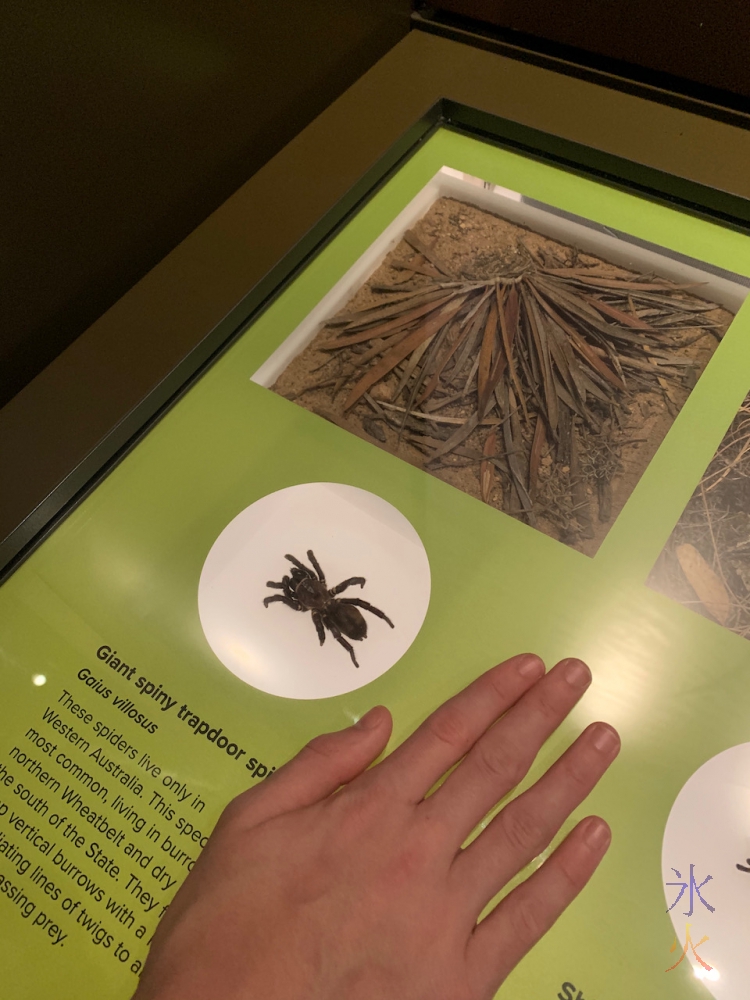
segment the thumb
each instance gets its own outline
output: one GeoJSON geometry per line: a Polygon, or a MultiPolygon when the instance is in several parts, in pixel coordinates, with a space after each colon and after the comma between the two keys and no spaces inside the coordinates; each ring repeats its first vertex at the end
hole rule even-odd
{"type": "Polygon", "coordinates": [[[242,821],[254,826],[283,813],[309,806],[327,797],[362,773],[383,751],[391,734],[392,721],[389,709],[377,705],[359,719],[357,723],[345,729],[315,737],[292,759],[259,785],[242,793],[229,804],[224,813],[241,817],[242,821]]]}

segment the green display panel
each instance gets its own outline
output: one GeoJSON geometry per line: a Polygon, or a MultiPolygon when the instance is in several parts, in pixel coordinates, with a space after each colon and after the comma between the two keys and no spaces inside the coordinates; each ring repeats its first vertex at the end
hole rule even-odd
{"type": "Polygon", "coordinates": [[[132,994],[154,929],[228,800],[282,764],[315,734],[348,725],[376,703],[392,709],[395,746],[436,706],[494,663],[520,651],[537,651],[549,664],[575,654],[591,664],[594,685],[565,725],[543,749],[525,787],[595,718],[612,722],[623,736],[621,756],[560,837],[584,814],[600,813],[613,827],[613,845],[590,885],[499,992],[519,1000],[738,998],[747,995],[750,876],[739,868],[750,854],[750,647],[747,640],[646,586],[648,575],[750,388],[750,313],[742,306],[594,557],[585,555],[281,397],[252,378],[444,166],[577,217],[735,275],[750,277],[750,241],[742,234],[621,190],[443,129],[419,149],[218,361],[0,589],[0,647],[3,697],[0,706],[0,916],[3,995],[15,1000],[125,998],[132,994]],[[264,600],[289,569],[288,552],[307,562],[312,548],[332,583],[360,575],[368,581],[351,589],[393,621],[366,612],[369,630],[353,661],[331,634],[321,648],[310,618],[264,600]]]}

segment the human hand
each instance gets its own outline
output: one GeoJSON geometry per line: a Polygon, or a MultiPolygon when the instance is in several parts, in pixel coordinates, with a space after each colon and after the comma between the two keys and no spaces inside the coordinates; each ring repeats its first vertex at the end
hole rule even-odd
{"type": "Polygon", "coordinates": [[[619,751],[619,736],[605,723],[593,723],[532,787],[510,801],[467,848],[461,846],[478,823],[526,774],[542,744],[562,722],[591,682],[590,670],[578,660],[564,660],[546,674],[540,658],[523,654],[491,669],[431,715],[414,734],[376,766],[366,770],[385,748],[391,731],[390,713],[376,706],[350,729],[316,737],[292,760],[260,785],[241,794],[227,806],[199,859],[160,923],[134,1000],[487,1000],[585,885],[609,846],[610,832],[606,822],[593,816],[581,821],[537,871],[505,897],[479,925],[478,915],[503,886],[546,847],[567,817],[590,792],[619,751]],[[427,792],[460,760],[459,764],[431,796],[427,792]]]}

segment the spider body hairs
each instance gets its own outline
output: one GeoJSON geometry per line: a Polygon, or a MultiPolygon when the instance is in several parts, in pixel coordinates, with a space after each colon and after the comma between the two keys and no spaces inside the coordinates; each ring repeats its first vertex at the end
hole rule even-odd
{"type": "Polygon", "coordinates": [[[386,614],[366,601],[356,598],[341,598],[337,596],[351,586],[358,585],[363,588],[366,581],[364,577],[350,577],[329,590],[323,571],[312,550],[307,550],[307,557],[312,565],[312,569],[293,556],[288,554],[284,557],[292,563],[291,573],[283,577],[281,582],[268,581],[266,586],[282,590],[284,594],[277,594],[266,597],[263,602],[266,608],[273,602],[280,602],[300,612],[310,611],[321,646],[325,643],[326,628],[348,652],[355,667],[359,667],[353,648],[347,639],[361,641],[367,637],[367,622],[359,608],[363,609],[384,620],[393,629],[393,624],[386,614]]]}

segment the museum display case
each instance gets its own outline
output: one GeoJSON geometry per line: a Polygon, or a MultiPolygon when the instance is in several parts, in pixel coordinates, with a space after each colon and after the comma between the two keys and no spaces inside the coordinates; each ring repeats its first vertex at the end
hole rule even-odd
{"type": "Polygon", "coordinates": [[[0,415],[5,474],[11,477],[4,517],[1,652],[5,679],[0,756],[0,880],[5,978],[15,998],[130,996],[155,927],[229,798],[273,772],[313,735],[350,724],[376,703],[390,706],[396,745],[438,704],[497,661],[531,648],[551,663],[574,654],[592,665],[593,688],[543,750],[521,789],[529,786],[590,721],[606,719],[620,731],[624,749],[609,773],[554,841],[590,812],[608,819],[614,844],[589,886],[508,980],[500,994],[521,998],[741,998],[748,978],[746,797],[750,794],[750,702],[743,683],[750,656],[745,617],[745,403],[750,387],[750,189],[742,167],[748,135],[734,125],[543,70],[414,33],[241,190],[0,415]],[[308,595],[323,585],[331,596],[321,611],[308,595]]]}

